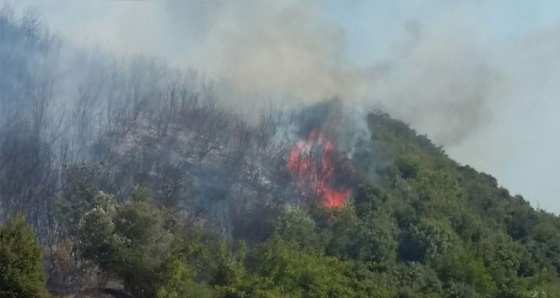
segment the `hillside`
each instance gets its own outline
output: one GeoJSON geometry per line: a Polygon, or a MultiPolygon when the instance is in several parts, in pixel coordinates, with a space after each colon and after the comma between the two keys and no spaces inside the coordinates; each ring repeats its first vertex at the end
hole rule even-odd
{"type": "Polygon", "coordinates": [[[239,99],[216,92],[213,83],[144,57],[125,62],[103,53],[63,48],[61,41],[49,34],[38,21],[30,16],[18,19],[5,10],[0,16],[0,223],[0,297],[45,297],[49,295],[76,296],[92,294],[145,297],[560,297],[560,217],[535,209],[521,196],[511,196],[493,177],[451,160],[442,149],[400,121],[380,111],[368,111],[343,98],[298,106],[288,105],[262,112],[251,122],[225,105],[239,99]]]}

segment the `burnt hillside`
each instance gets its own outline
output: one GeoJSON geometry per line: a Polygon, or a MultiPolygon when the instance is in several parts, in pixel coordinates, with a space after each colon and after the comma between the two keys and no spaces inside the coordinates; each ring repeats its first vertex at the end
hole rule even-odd
{"type": "Polygon", "coordinates": [[[7,9],[0,13],[0,223],[0,297],[44,297],[46,284],[66,294],[101,293],[109,282],[119,288],[105,291],[141,297],[560,297],[560,217],[532,208],[521,196],[513,196],[491,176],[451,160],[440,147],[405,124],[381,111],[367,111],[342,99],[327,99],[321,103],[272,108],[248,119],[225,105],[237,99],[216,91],[219,84],[149,58],[118,59],[108,54],[69,47],[31,16],[16,18],[7,9]]]}

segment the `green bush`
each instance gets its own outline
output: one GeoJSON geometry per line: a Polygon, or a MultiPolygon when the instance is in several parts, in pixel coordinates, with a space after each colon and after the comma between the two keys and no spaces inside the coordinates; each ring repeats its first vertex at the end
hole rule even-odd
{"type": "Polygon", "coordinates": [[[5,226],[0,227],[0,297],[18,298],[23,297],[34,298],[47,297],[47,293],[45,290],[45,277],[41,268],[41,250],[33,232],[27,225],[22,215],[13,215],[5,226]]]}

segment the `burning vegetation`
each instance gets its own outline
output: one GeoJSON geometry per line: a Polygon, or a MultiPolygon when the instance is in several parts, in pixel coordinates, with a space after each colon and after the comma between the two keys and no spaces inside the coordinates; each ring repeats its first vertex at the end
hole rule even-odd
{"type": "Polygon", "coordinates": [[[441,149],[403,123],[379,111],[364,111],[337,99],[296,107],[287,105],[259,114],[252,123],[223,104],[235,100],[215,90],[221,87],[191,73],[179,72],[152,60],[140,58],[125,63],[88,51],[64,55],[59,45],[34,18],[15,19],[8,11],[1,11],[0,22],[0,224],[0,297],[46,297],[45,285],[52,294],[69,295],[105,292],[120,297],[154,298],[201,297],[553,297],[560,291],[560,218],[540,210],[534,210],[521,196],[512,196],[493,178],[450,160],[441,149]],[[117,285],[111,289],[100,290],[108,284],[117,285]]]}
{"type": "Polygon", "coordinates": [[[287,167],[296,182],[298,188],[304,196],[310,196],[316,199],[327,207],[332,208],[341,208],[347,197],[351,194],[351,190],[345,188],[339,189],[335,189],[333,185],[336,174],[334,166],[335,150],[332,139],[323,136],[321,132],[314,128],[309,134],[306,139],[301,139],[290,149],[287,160],[287,167]]]}

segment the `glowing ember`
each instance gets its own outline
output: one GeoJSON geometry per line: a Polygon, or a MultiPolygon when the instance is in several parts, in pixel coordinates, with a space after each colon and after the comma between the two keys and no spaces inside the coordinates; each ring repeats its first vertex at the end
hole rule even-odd
{"type": "Polygon", "coordinates": [[[297,185],[303,195],[312,195],[319,199],[321,203],[330,208],[340,207],[351,191],[348,189],[335,190],[329,184],[333,178],[334,172],[332,161],[334,150],[334,146],[331,139],[323,139],[322,133],[312,130],[308,137],[297,142],[290,150],[287,161],[287,168],[297,181],[297,185]],[[320,161],[317,156],[313,156],[316,153],[320,153],[320,161]],[[318,147],[319,150],[313,150],[318,147]]]}

